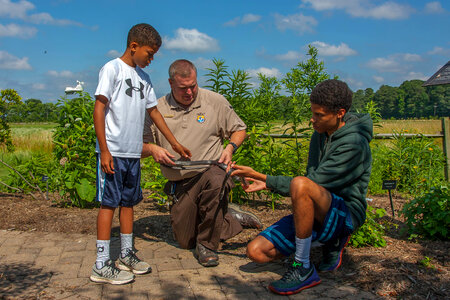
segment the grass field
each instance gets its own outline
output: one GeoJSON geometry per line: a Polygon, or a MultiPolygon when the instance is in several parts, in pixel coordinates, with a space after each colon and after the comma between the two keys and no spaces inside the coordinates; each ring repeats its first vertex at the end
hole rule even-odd
{"type": "MultiPolygon", "coordinates": [[[[7,163],[11,165],[16,165],[18,161],[26,161],[28,157],[30,157],[32,153],[41,152],[51,155],[53,148],[52,137],[57,125],[56,123],[14,123],[10,124],[12,140],[15,147],[14,153],[7,153],[4,148],[0,148],[0,158],[7,163]]],[[[7,168],[2,164],[0,164],[0,178],[9,175],[7,168]]]]}

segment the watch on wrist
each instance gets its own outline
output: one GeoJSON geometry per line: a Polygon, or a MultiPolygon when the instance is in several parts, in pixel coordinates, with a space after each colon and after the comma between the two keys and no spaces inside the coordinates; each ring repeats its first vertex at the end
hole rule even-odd
{"type": "Polygon", "coordinates": [[[237,151],[238,147],[235,143],[231,142],[229,142],[230,146],[231,144],[233,148],[233,153],[232,151],[233,154],[237,151]]]}

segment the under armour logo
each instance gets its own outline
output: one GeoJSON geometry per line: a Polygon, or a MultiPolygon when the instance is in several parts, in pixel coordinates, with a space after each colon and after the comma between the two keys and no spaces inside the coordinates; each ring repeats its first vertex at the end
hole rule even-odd
{"type": "Polygon", "coordinates": [[[132,97],[132,91],[139,91],[141,99],[145,98],[144,97],[144,93],[143,92],[144,86],[142,82],[140,82],[140,88],[132,86],[132,84],[131,79],[127,79],[125,80],[126,84],[130,87],[124,92],[129,96],[132,97]]]}

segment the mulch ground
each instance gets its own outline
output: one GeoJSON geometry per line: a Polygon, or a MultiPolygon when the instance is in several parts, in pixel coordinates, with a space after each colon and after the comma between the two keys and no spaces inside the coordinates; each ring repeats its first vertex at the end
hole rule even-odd
{"type": "MultiPolygon", "coordinates": [[[[348,283],[387,299],[450,299],[450,286],[449,241],[410,240],[404,232],[404,220],[396,214],[407,200],[397,197],[393,198],[396,216],[392,217],[389,198],[385,197],[374,197],[369,206],[386,209],[388,213],[381,221],[386,227],[386,236],[387,246],[383,248],[346,248],[342,266],[338,271],[322,275],[342,283],[348,283]]],[[[0,193],[0,229],[11,230],[95,234],[97,209],[81,209],[62,205],[53,201],[38,198],[34,199],[29,196],[17,196],[0,193]]],[[[147,199],[136,207],[134,231],[135,235],[163,241],[173,242],[168,209],[159,205],[153,200],[147,199]]],[[[257,215],[265,226],[269,226],[281,217],[290,213],[290,198],[280,200],[274,211],[264,200],[251,201],[242,207],[257,215]]],[[[221,250],[245,256],[245,245],[258,234],[257,230],[245,229],[242,233],[224,243],[221,250]]],[[[321,254],[319,247],[312,250],[312,262],[319,263],[321,254]]],[[[119,235],[118,218],[114,217],[112,235],[119,235]]]]}

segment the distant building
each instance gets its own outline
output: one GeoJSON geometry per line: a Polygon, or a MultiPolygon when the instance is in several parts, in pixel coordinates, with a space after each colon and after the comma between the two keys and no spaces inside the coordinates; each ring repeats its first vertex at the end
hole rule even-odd
{"type": "Polygon", "coordinates": [[[450,61],[449,61],[425,82],[422,86],[430,86],[439,85],[450,84],[450,61]]]}

